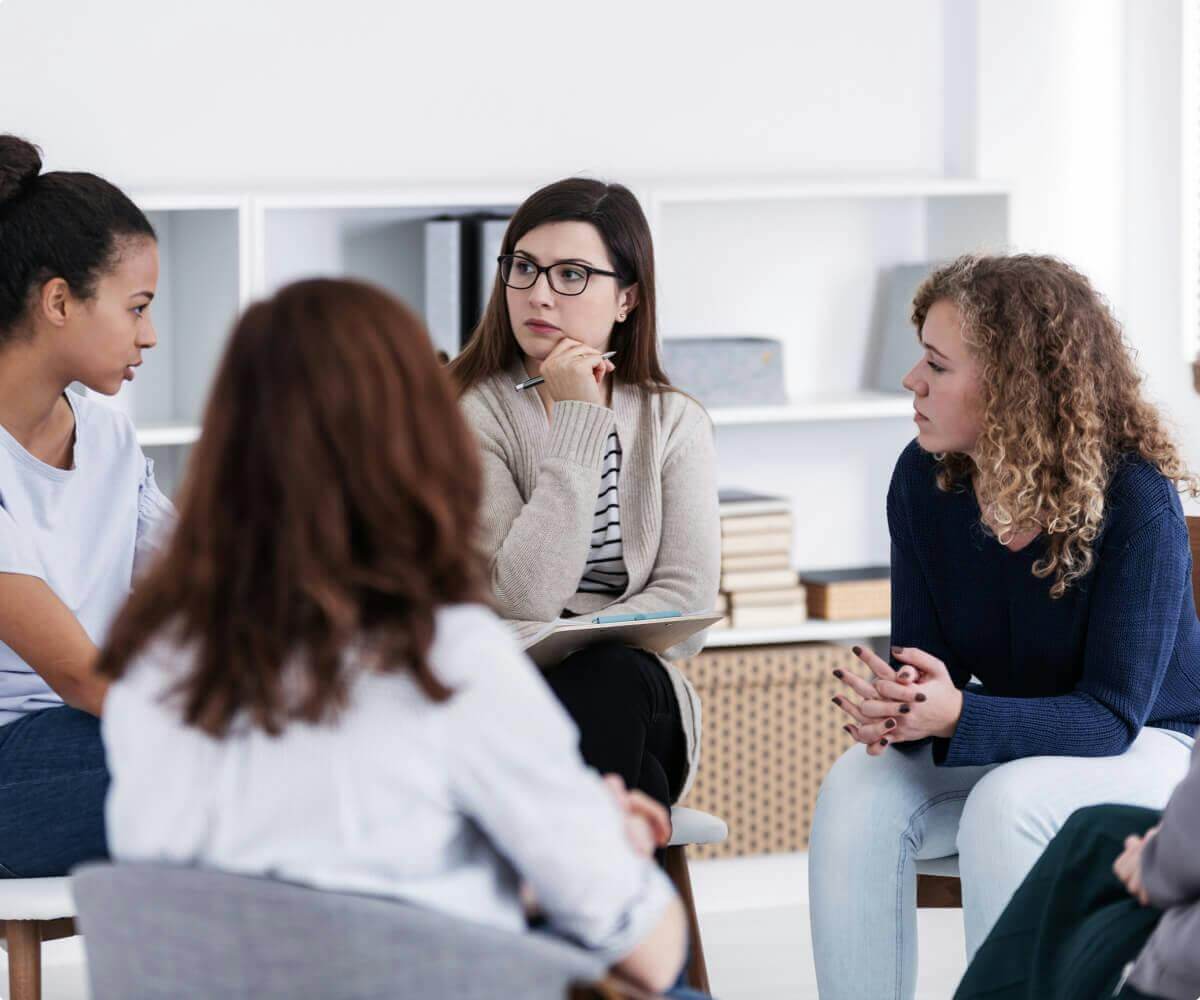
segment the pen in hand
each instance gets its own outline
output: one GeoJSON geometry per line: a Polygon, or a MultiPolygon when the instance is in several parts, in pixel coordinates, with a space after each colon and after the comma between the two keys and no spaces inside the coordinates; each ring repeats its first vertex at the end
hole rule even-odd
{"type": "MultiPolygon", "coordinates": [[[[519,382],[514,385],[514,390],[519,391],[536,386],[544,382],[544,377],[539,375],[519,382]]],[[[608,360],[615,356],[617,352],[612,351],[601,354],[601,359],[608,360]]]]}

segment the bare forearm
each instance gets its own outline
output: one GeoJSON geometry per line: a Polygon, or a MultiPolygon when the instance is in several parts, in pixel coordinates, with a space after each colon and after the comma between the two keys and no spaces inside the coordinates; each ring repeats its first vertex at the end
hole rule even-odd
{"type": "Polygon", "coordinates": [[[657,993],[663,992],[672,986],[684,961],[686,941],[686,923],[682,906],[678,900],[674,898],[656,926],[639,944],[634,950],[614,967],[616,972],[639,986],[657,993]]]}
{"type": "Polygon", "coordinates": [[[0,574],[0,638],[27,664],[69,705],[99,716],[109,682],[95,673],[98,649],[75,616],[42,579],[14,574],[0,574]]]}

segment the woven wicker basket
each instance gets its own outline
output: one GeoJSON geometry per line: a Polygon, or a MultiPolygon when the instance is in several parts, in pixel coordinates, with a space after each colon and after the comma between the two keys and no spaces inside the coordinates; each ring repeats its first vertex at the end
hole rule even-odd
{"type": "Polygon", "coordinates": [[[702,653],[681,664],[702,699],[704,718],[699,772],[685,804],[724,818],[729,827],[729,837],[723,844],[691,847],[688,854],[697,858],[717,858],[803,850],[807,845],[813,808],[822,778],[852,741],[842,728],[849,719],[830,699],[846,689],[831,673],[836,667],[866,676],[869,672],[847,647],[820,643],[718,649],[702,653]]]}

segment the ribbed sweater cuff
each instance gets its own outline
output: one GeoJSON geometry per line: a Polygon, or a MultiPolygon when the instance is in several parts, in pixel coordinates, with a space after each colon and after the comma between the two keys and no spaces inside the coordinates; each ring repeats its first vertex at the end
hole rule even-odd
{"type": "Polygon", "coordinates": [[[552,412],[550,437],[545,453],[546,458],[560,458],[597,470],[603,461],[605,443],[614,426],[614,413],[609,408],[575,400],[555,402],[552,412]]]}
{"type": "Polygon", "coordinates": [[[933,754],[935,764],[942,766],[964,766],[991,763],[991,760],[981,759],[980,746],[986,745],[988,733],[995,731],[993,721],[989,719],[984,696],[964,690],[962,711],[953,736],[948,740],[935,738],[933,754]]]}

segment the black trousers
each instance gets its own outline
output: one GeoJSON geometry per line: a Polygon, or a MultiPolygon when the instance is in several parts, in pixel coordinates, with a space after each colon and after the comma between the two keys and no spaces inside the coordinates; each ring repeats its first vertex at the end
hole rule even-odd
{"type": "MultiPolygon", "coordinates": [[[[1079,809],[1069,818],[1022,883],[972,961],[956,993],[955,1000],[1092,1000],[1111,997],[1125,965],[1136,957],[1161,918],[1161,911],[1138,904],[1111,870],[1128,834],[1143,834],[1161,818],[1161,812],[1134,806],[1103,805],[1079,809]]],[[[1126,986],[1118,996],[1132,1000],[1145,996],[1126,986]]]]}
{"type": "Polygon", "coordinates": [[[669,808],[681,790],[687,770],[687,755],[679,705],[666,670],[655,656],[617,643],[600,643],[574,653],[548,671],[545,678],[580,730],[580,749],[585,762],[603,774],[617,773],[629,788],[637,788],[669,808]]]}

